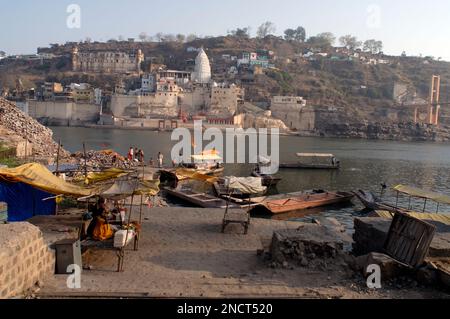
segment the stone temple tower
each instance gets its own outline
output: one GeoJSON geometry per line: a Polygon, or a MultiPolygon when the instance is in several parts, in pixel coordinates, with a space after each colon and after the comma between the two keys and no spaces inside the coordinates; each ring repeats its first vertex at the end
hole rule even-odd
{"type": "Polygon", "coordinates": [[[192,78],[193,82],[203,84],[208,84],[211,80],[211,67],[209,59],[206,53],[202,47],[195,61],[195,67],[193,75],[192,73],[192,78]]]}

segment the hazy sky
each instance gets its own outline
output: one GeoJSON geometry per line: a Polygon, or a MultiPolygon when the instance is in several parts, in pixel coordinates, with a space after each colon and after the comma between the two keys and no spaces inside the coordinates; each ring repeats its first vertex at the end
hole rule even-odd
{"type": "Polygon", "coordinates": [[[121,36],[137,38],[139,33],[144,31],[152,35],[158,32],[209,35],[221,35],[234,28],[250,26],[255,34],[258,25],[268,20],[274,22],[277,27],[277,34],[282,34],[285,29],[290,27],[305,26],[308,36],[327,31],[333,32],[338,37],[345,34],[353,34],[362,40],[374,38],[384,41],[385,53],[399,55],[404,50],[410,55],[430,55],[450,60],[450,0],[421,1],[417,0],[290,0],[129,0],[18,0],[14,1],[0,0],[0,49],[10,54],[23,53],[35,53],[37,46],[46,46],[50,43],[63,43],[67,41],[78,41],[87,37],[97,40],[104,41],[121,36]],[[81,29],[69,29],[66,22],[69,15],[66,11],[69,4],[78,4],[81,9],[81,29]]]}

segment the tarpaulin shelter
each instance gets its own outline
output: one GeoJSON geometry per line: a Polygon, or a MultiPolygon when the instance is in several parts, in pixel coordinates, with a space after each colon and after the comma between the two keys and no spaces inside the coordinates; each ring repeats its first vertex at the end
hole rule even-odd
{"type": "Polygon", "coordinates": [[[231,190],[236,190],[241,192],[241,193],[250,195],[255,194],[259,194],[265,192],[268,188],[262,185],[262,179],[259,177],[225,177],[225,187],[231,190]]]}
{"type": "Polygon", "coordinates": [[[159,180],[155,181],[145,181],[134,179],[130,180],[116,180],[113,184],[106,187],[102,189],[97,189],[87,196],[78,199],[82,200],[97,196],[112,200],[121,200],[125,199],[134,195],[155,196],[159,193],[159,180]]]}
{"type": "Polygon", "coordinates": [[[6,202],[8,206],[8,221],[22,221],[37,215],[51,215],[55,213],[56,204],[55,199],[43,200],[55,196],[64,195],[78,197],[90,195],[94,190],[84,188],[68,183],[54,175],[43,165],[35,163],[29,163],[16,168],[6,168],[0,169],[0,201],[6,202]]]}

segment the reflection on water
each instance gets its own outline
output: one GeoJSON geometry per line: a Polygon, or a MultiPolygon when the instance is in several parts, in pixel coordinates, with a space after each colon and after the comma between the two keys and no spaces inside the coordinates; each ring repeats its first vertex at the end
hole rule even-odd
{"type": "MultiPolygon", "coordinates": [[[[371,191],[379,195],[382,183],[392,186],[399,184],[405,184],[450,194],[449,186],[450,170],[450,144],[412,143],[381,141],[287,137],[280,137],[280,162],[295,161],[297,152],[319,152],[334,153],[340,160],[343,167],[339,170],[324,171],[308,170],[282,170],[277,174],[283,179],[277,187],[280,193],[293,192],[303,190],[320,189],[349,191],[362,189],[371,191]]],[[[171,148],[176,143],[171,141],[171,134],[158,132],[54,127],[55,140],[61,139],[65,148],[73,152],[82,150],[82,142],[86,142],[87,149],[103,149],[112,148],[125,155],[131,145],[143,149],[147,159],[156,158],[159,151],[165,155],[165,159],[169,165],[171,148]]],[[[332,208],[318,213],[327,216],[332,216],[343,222],[351,229],[352,217],[358,214],[361,209],[361,205],[355,201],[356,206],[343,208],[332,208]]],[[[225,175],[249,176],[252,170],[253,165],[226,165],[225,175]]],[[[395,204],[396,197],[394,192],[387,192],[383,198],[395,204]]],[[[413,209],[423,211],[423,201],[414,201],[413,209]]],[[[400,197],[399,205],[408,206],[408,197],[400,197]]],[[[428,203],[427,211],[435,212],[436,206],[432,203],[428,203]]],[[[278,216],[275,218],[297,219],[302,216],[278,216]]],[[[450,206],[442,206],[439,211],[450,213],[450,206]]]]}

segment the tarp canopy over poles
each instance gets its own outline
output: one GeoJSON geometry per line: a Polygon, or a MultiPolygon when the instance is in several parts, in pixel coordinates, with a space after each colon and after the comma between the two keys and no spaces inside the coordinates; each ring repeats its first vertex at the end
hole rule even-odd
{"type": "Polygon", "coordinates": [[[118,180],[111,185],[107,187],[102,190],[98,190],[94,193],[89,196],[83,197],[78,200],[83,200],[97,196],[112,200],[121,200],[125,199],[134,195],[155,196],[159,193],[159,180],[151,181],[143,181],[135,179],[131,180],[118,180]]]}
{"type": "Polygon", "coordinates": [[[62,195],[78,197],[90,195],[93,191],[92,189],[83,188],[73,184],[68,183],[54,175],[43,165],[36,163],[29,163],[16,168],[8,168],[0,169],[0,182],[19,183],[24,183],[35,188],[53,195],[62,195]]]}
{"type": "Polygon", "coordinates": [[[419,198],[432,200],[438,203],[450,205],[450,196],[443,194],[430,191],[424,190],[417,188],[403,185],[399,185],[393,188],[395,191],[415,197],[419,198]]]}

